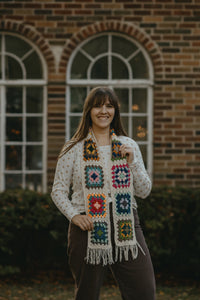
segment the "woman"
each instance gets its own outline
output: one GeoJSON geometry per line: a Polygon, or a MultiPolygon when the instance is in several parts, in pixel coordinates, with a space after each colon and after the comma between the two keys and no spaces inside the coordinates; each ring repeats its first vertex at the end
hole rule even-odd
{"type": "Polygon", "coordinates": [[[85,101],[82,119],[76,132],[70,141],[65,144],[59,156],[52,193],[52,198],[58,208],[70,221],[68,236],[68,251],[69,263],[75,282],[75,300],[98,300],[105,269],[109,266],[118,284],[123,300],[155,300],[155,285],[154,274],[150,256],[143,235],[139,222],[137,211],[137,206],[134,195],[144,198],[151,192],[151,183],[144,166],[139,148],[135,141],[127,137],[121,123],[118,100],[114,92],[106,87],[98,87],[91,90],[85,101]],[[71,202],[68,197],[71,183],[73,192],[71,202]]]}

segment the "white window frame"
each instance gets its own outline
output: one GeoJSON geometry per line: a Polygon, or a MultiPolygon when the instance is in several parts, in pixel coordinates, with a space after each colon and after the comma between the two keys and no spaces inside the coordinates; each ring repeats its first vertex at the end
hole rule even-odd
{"type": "MultiPolygon", "coordinates": [[[[0,156],[1,162],[0,167],[0,191],[5,191],[5,174],[22,174],[22,188],[25,188],[25,176],[28,174],[42,174],[42,192],[47,192],[47,180],[46,176],[47,172],[47,67],[44,59],[37,47],[31,42],[20,35],[7,32],[1,32],[2,38],[2,72],[3,70],[2,78],[0,81],[1,105],[1,129],[0,152],[0,156]],[[12,35],[17,37],[23,40],[31,46],[32,48],[22,59],[30,55],[32,51],[36,51],[40,59],[43,70],[43,79],[31,79],[25,80],[27,79],[5,80],[5,61],[4,57],[8,54],[5,51],[5,41],[3,37],[5,35],[12,35]],[[18,114],[10,114],[6,113],[6,88],[10,86],[21,87],[23,90],[27,87],[43,87],[43,112],[34,114],[30,113],[26,113],[25,93],[23,91],[23,103],[22,101],[23,112],[18,114]],[[5,140],[6,134],[6,126],[5,121],[7,116],[19,116],[23,118],[23,134],[22,141],[18,142],[8,142],[5,140]],[[41,142],[27,142],[25,136],[26,138],[26,130],[25,117],[29,117],[33,116],[42,117],[43,129],[41,142]],[[42,170],[26,170],[25,166],[26,162],[25,151],[25,147],[29,145],[33,146],[36,145],[40,145],[43,147],[42,158],[42,170]],[[22,170],[5,170],[6,146],[8,145],[20,145],[22,148],[22,170]]],[[[24,78],[26,74],[23,64],[18,57],[13,54],[9,55],[13,57],[18,60],[18,61],[22,67],[23,73],[24,78]]]]}
{"type": "Polygon", "coordinates": [[[66,80],[66,140],[70,140],[70,118],[75,116],[80,117],[83,113],[76,113],[70,112],[70,103],[71,99],[70,90],[71,87],[87,87],[87,95],[91,87],[102,86],[107,86],[111,88],[129,88],[129,99],[132,98],[130,94],[133,88],[147,88],[147,113],[136,113],[132,112],[131,107],[129,107],[129,113],[121,113],[122,118],[124,116],[128,117],[129,121],[129,136],[132,137],[132,127],[131,122],[134,116],[140,117],[145,116],[147,118],[148,141],[137,141],[138,145],[147,145],[147,170],[152,179],[153,177],[153,93],[154,77],[153,66],[150,58],[148,54],[144,48],[137,41],[132,38],[120,33],[111,32],[107,32],[93,36],[87,39],[76,47],[69,60],[68,64],[66,80]],[[146,60],[148,66],[149,72],[149,79],[138,79],[116,80],[111,80],[112,76],[111,57],[113,54],[111,50],[111,38],[113,35],[127,39],[137,46],[138,49],[126,59],[119,54],[114,53],[114,55],[120,58],[126,65],[128,69],[129,75],[131,78],[132,72],[130,66],[126,63],[135,56],[140,51],[142,52],[146,60]],[[90,79],[91,70],[92,66],[97,59],[105,54],[101,54],[93,58],[81,48],[91,40],[104,35],[108,35],[108,61],[110,73],[108,74],[109,78],[104,80],[95,79],[90,79]],[[76,55],[79,51],[88,58],[91,62],[90,66],[87,73],[88,79],[71,79],[71,72],[72,64],[76,55]]]}

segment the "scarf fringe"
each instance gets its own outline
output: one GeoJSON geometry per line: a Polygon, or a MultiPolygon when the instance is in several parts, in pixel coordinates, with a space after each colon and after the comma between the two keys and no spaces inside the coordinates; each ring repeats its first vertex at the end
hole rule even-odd
{"type": "Polygon", "coordinates": [[[137,244],[139,248],[143,254],[144,255],[146,255],[140,244],[137,242],[137,244]]]}
{"type": "MultiPolygon", "coordinates": [[[[114,262],[112,253],[112,249],[94,249],[88,248],[87,251],[87,255],[85,259],[87,263],[94,265],[103,263],[101,264],[104,266],[108,264],[113,264],[114,262]]],[[[145,254],[142,248],[138,242],[137,243],[136,245],[120,246],[115,246],[115,262],[118,261],[122,262],[123,256],[126,262],[129,258],[129,250],[131,254],[133,259],[136,259],[138,255],[138,247],[144,255],[146,255],[145,254]]]]}
{"type": "Polygon", "coordinates": [[[126,261],[128,261],[129,257],[129,252],[130,250],[133,259],[136,259],[138,255],[138,244],[134,244],[136,245],[119,246],[116,246],[115,249],[116,250],[115,255],[115,261],[119,261],[118,260],[121,262],[123,258],[123,255],[126,261]]]}
{"type": "Polygon", "coordinates": [[[92,249],[88,247],[87,250],[86,262],[93,265],[100,264],[102,263],[103,267],[104,266],[108,264],[112,264],[114,263],[113,258],[112,252],[112,248],[106,249],[92,249]]]}

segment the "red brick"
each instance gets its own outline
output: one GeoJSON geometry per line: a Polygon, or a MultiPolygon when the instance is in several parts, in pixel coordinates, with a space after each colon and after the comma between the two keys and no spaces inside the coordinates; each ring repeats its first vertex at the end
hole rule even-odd
{"type": "Polygon", "coordinates": [[[59,1],[51,0],[33,1],[1,1],[0,6],[1,15],[0,30],[15,32],[24,36],[38,47],[44,59],[48,69],[48,88],[49,96],[48,101],[49,105],[48,132],[48,185],[52,181],[57,155],[65,139],[65,107],[66,73],[69,60],[74,50],[84,40],[99,33],[110,31],[118,32],[136,40],[146,50],[152,64],[154,77],[153,88],[153,111],[154,117],[153,122],[154,130],[153,135],[154,143],[161,143],[160,148],[154,149],[154,184],[158,185],[166,183],[170,185],[181,184],[200,187],[200,182],[197,178],[200,174],[200,168],[196,166],[192,167],[187,167],[186,163],[196,163],[200,160],[200,156],[196,153],[184,154],[176,154],[178,150],[187,151],[195,150],[195,143],[200,143],[200,132],[198,128],[200,112],[200,55],[199,51],[200,45],[200,31],[199,27],[200,1],[146,0],[133,1],[129,0],[89,0],[59,1]],[[61,58],[57,61],[57,69],[55,65],[55,58],[50,46],[55,47],[60,47],[61,58]],[[171,144],[170,153],[164,154],[165,150],[170,148],[165,143],[171,144]],[[177,178],[177,172],[179,176],[183,174],[183,179],[177,178]],[[195,175],[192,178],[186,175],[195,175]],[[59,95],[63,98],[55,98],[59,95]]]}

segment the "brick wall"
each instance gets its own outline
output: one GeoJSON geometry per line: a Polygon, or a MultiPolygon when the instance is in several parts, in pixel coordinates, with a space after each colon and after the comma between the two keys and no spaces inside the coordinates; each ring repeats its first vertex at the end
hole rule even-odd
{"type": "Polygon", "coordinates": [[[154,185],[162,184],[200,186],[200,0],[59,0],[30,0],[10,1],[0,1],[0,30],[10,30],[24,35],[38,45],[46,60],[48,67],[48,169],[49,186],[52,181],[57,155],[64,141],[65,131],[65,77],[68,59],[73,50],[80,41],[98,32],[110,30],[123,32],[137,39],[146,49],[149,53],[153,63],[155,74],[154,101],[154,185]]]}

